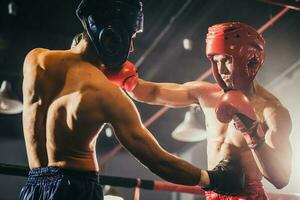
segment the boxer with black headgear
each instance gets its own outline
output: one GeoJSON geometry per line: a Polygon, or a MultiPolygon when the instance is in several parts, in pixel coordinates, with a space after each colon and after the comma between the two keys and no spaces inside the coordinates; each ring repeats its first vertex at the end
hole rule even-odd
{"type": "Polygon", "coordinates": [[[141,3],[137,0],[86,0],[81,2],[77,10],[77,14],[80,18],[86,31],[76,37],[73,47],[67,50],[51,50],[39,48],[32,50],[25,58],[23,70],[24,77],[23,84],[23,129],[29,165],[31,169],[27,181],[20,194],[20,200],[65,200],[69,199],[84,200],[102,200],[103,196],[99,178],[98,158],[96,151],[97,139],[106,122],[113,126],[115,134],[122,145],[142,163],[153,172],[165,179],[178,184],[195,185],[200,181],[204,171],[169,153],[162,148],[148,130],[143,126],[136,108],[132,101],[116,86],[107,79],[100,69],[121,72],[127,77],[126,81],[118,82],[128,89],[132,89],[137,79],[136,72],[124,71],[124,68],[135,68],[132,64],[126,60],[130,49],[131,39],[142,27],[142,16],[141,3]]]}
{"type": "Polygon", "coordinates": [[[125,0],[121,1],[113,0],[82,0],[76,11],[78,17],[82,23],[84,28],[93,44],[98,55],[107,68],[119,68],[126,60],[129,54],[132,38],[135,34],[143,31],[143,20],[142,3],[137,0],[125,0]]]}
{"type": "MultiPolygon", "coordinates": [[[[203,110],[205,117],[207,137],[207,143],[208,169],[200,181],[210,183],[203,189],[207,190],[206,199],[211,200],[234,199],[245,200],[267,200],[261,181],[263,176],[276,187],[281,188],[288,184],[291,171],[291,148],[289,137],[291,130],[291,120],[288,111],[277,98],[259,84],[254,78],[263,64],[265,56],[265,42],[262,36],[251,26],[238,22],[229,22],[214,25],[209,27],[206,42],[206,54],[211,63],[211,67],[216,83],[211,83],[203,81],[195,81],[182,84],[170,83],[158,83],[137,79],[130,88],[129,94],[138,101],[159,105],[174,107],[183,107],[198,104],[203,110]]],[[[108,73],[107,78],[113,78],[113,82],[126,89],[122,81],[116,82],[115,77],[108,73]]],[[[125,76],[118,76],[123,81],[125,76]]],[[[132,72],[135,65],[131,64],[132,72]]]]}

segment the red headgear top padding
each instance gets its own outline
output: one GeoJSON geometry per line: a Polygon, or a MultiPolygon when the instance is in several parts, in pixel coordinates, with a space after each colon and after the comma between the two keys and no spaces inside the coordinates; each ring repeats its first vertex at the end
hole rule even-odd
{"type": "Polygon", "coordinates": [[[265,55],[264,49],[265,47],[265,41],[263,38],[255,29],[248,25],[238,22],[230,22],[228,23],[223,23],[214,25],[209,27],[207,36],[206,41],[206,56],[210,59],[212,68],[212,72],[214,77],[219,85],[224,89],[242,89],[248,86],[253,80],[264,61],[265,55]],[[232,57],[233,63],[232,79],[233,83],[233,88],[228,88],[225,84],[220,75],[217,67],[213,60],[213,56],[218,54],[227,55],[232,57]]]}

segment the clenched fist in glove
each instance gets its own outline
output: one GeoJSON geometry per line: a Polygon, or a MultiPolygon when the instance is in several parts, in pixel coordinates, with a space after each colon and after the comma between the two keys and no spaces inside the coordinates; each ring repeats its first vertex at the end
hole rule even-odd
{"type": "Polygon", "coordinates": [[[110,69],[105,67],[105,66],[100,68],[102,72],[103,72],[110,81],[127,91],[132,91],[135,87],[138,81],[138,75],[135,68],[134,64],[127,60],[119,69],[110,69]]]}
{"type": "Polygon", "coordinates": [[[227,92],[220,97],[216,104],[215,109],[216,115],[218,120],[223,123],[228,123],[232,120],[234,120],[234,124],[236,129],[240,131],[243,135],[247,143],[250,148],[254,149],[264,142],[264,138],[265,134],[260,123],[257,120],[254,110],[247,97],[241,92],[232,90],[227,92]]]}

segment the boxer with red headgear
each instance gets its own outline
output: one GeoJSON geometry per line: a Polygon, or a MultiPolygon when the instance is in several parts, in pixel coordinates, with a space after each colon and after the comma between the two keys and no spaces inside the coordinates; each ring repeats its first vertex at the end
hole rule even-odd
{"type": "Polygon", "coordinates": [[[262,65],[264,61],[265,53],[264,49],[265,47],[265,42],[261,35],[254,29],[248,25],[237,22],[232,23],[228,23],[218,24],[213,26],[209,28],[206,40],[206,54],[211,62],[212,72],[218,84],[224,89],[242,89],[248,87],[255,77],[258,71],[262,65]],[[227,87],[218,71],[218,68],[216,64],[213,59],[214,55],[224,55],[229,56],[232,60],[233,69],[232,72],[232,87],[227,87]]]}
{"type": "MultiPolygon", "coordinates": [[[[264,61],[265,53],[265,42],[261,35],[253,28],[248,25],[237,22],[231,22],[214,25],[210,27],[207,36],[206,54],[211,63],[211,69],[217,83],[211,83],[203,81],[195,81],[182,84],[170,83],[157,83],[138,79],[130,89],[129,94],[138,101],[159,105],[163,105],[171,107],[183,107],[197,104],[202,107],[205,117],[207,136],[207,146],[208,169],[202,177],[201,184],[207,190],[205,199],[214,200],[221,199],[258,200],[267,199],[261,181],[264,177],[277,188],[282,188],[288,184],[291,170],[291,148],[289,137],[291,130],[291,121],[288,110],[284,107],[278,99],[257,82],[254,78],[264,61]]],[[[121,80],[126,80],[125,77],[120,76],[121,80]]],[[[132,72],[136,71],[131,64],[132,72]]]]}

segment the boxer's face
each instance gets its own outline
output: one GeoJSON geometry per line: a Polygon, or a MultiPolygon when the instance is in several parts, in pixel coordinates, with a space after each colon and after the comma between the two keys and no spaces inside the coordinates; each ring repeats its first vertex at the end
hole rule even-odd
{"type": "Polygon", "coordinates": [[[223,80],[227,87],[233,87],[232,74],[233,68],[232,57],[227,55],[219,54],[213,56],[213,61],[217,67],[218,68],[218,72],[223,80]]]}

